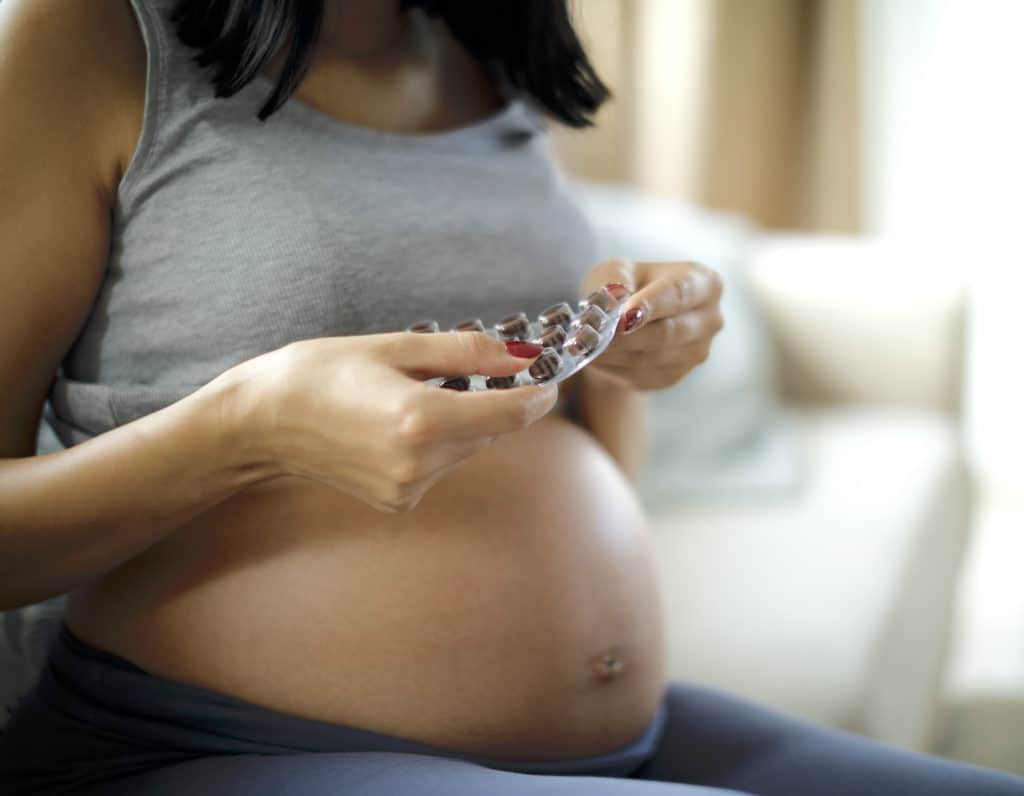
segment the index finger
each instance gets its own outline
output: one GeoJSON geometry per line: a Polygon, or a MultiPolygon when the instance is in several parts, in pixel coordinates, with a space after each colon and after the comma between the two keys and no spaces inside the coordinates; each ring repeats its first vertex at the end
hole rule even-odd
{"type": "Polygon", "coordinates": [[[659,278],[630,296],[623,307],[621,328],[631,330],[652,321],[674,317],[719,299],[722,292],[722,282],[717,272],[696,263],[686,263],[686,269],[659,278]],[[639,310],[639,319],[632,329],[628,324],[634,315],[639,310]]]}

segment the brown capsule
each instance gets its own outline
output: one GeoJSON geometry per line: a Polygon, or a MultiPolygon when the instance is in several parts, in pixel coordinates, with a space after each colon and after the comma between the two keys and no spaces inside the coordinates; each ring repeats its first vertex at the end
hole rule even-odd
{"type": "Polygon", "coordinates": [[[579,309],[584,310],[591,306],[595,306],[607,313],[619,304],[618,299],[603,287],[594,291],[578,302],[579,309]]]}
{"type": "Polygon", "coordinates": [[[583,357],[587,356],[595,350],[600,343],[600,334],[587,324],[579,327],[576,331],[564,344],[564,350],[575,357],[583,357]]]}
{"type": "Polygon", "coordinates": [[[600,308],[595,305],[591,305],[584,309],[578,317],[573,322],[573,326],[577,327],[588,326],[592,327],[595,331],[600,331],[608,320],[608,316],[600,308]]]}
{"type": "Polygon", "coordinates": [[[567,335],[566,330],[560,326],[552,326],[545,329],[541,335],[533,340],[537,344],[558,350],[562,348],[567,335]]]}
{"type": "Polygon", "coordinates": [[[572,319],[572,310],[568,303],[563,302],[553,305],[542,311],[538,317],[543,327],[560,327],[567,329],[572,319]]]}
{"type": "Polygon", "coordinates": [[[467,391],[470,387],[470,377],[462,375],[464,376],[456,376],[447,378],[441,382],[440,387],[460,391],[467,391]]]}
{"type": "Polygon", "coordinates": [[[485,326],[479,318],[465,320],[459,323],[454,327],[453,331],[466,331],[485,332],[485,326]]]}
{"type": "Polygon", "coordinates": [[[513,315],[507,316],[496,324],[495,328],[500,338],[504,340],[523,340],[527,336],[529,329],[529,320],[525,313],[520,312],[513,315]]]}
{"type": "Polygon", "coordinates": [[[407,329],[407,331],[417,333],[434,333],[439,331],[439,325],[436,321],[430,320],[423,320],[410,325],[407,329]]]}
{"type": "Polygon", "coordinates": [[[546,348],[530,367],[529,372],[531,376],[538,383],[542,383],[548,381],[555,376],[561,364],[561,357],[554,349],[546,348]]]}
{"type": "Polygon", "coordinates": [[[516,377],[514,376],[490,376],[485,379],[485,384],[488,389],[506,389],[515,387],[516,381],[516,377]]]}

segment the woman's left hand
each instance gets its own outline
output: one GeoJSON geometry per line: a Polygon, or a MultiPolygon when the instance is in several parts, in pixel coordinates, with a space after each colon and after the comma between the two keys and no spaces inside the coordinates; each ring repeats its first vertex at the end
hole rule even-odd
{"type": "Polygon", "coordinates": [[[640,262],[618,259],[601,263],[585,277],[581,290],[581,298],[605,285],[619,298],[626,296],[615,337],[606,350],[587,368],[602,372],[638,390],[650,390],[666,388],[678,383],[692,370],[707,359],[714,336],[724,327],[719,305],[723,289],[721,277],[711,269],[693,262],[640,262]]]}

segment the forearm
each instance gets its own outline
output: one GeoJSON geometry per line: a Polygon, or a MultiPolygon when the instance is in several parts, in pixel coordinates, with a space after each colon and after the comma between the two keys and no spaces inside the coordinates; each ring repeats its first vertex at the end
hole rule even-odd
{"type": "Polygon", "coordinates": [[[597,370],[584,369],[567,381],[567,397],[574,417],[580,425],[588,430],[618,464],[628,478],[635,483],[642,472],[649,454],[648,421],[648,405],[646,393],[631,388],[597,370]]]}
{"type": "Polygon", "coordinates": [[[266,475],[261,466],[246,461],[234,427],[223,420],[225,408],[238,384],[229,372],[175,404],[67,450],[43,456],[0,461],[0,610],[26,604],[69,591],[107,572],[162,539],[191,518],[266,475]]]}

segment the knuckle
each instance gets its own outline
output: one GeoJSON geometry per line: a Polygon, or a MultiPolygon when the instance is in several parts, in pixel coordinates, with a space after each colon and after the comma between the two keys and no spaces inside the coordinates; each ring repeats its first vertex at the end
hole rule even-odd
{"type": "Polygon", "coordinates": [[[473,359],[479,359],[493,352],[495,341],[486,335],[473,332],[461,332],[458,337],[459,344],[469,357],[473,359]]]}
{"type": "Polygon", "coordinates": [[[674,282],[675,296],[676,305],[681,308],[686,306],[690,290],[690,279],[684,277],[674,282]]]}
{"type": "Polygon", "coordinates": [[[395,427],[396,434],[401,442],[408,445],[417,445],[431,440],[436,433],[435,424],[423,409],[419,407],[404,406],[399,412],[399,419],[395,427]]]}

